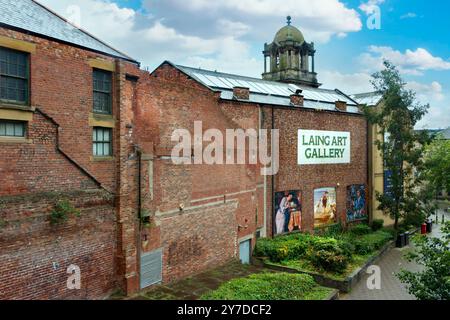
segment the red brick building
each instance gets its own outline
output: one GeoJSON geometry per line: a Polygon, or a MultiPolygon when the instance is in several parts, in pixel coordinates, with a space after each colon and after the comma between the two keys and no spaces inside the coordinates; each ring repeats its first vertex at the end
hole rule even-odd
{"type": "Polygon", "coordinates": [[[305,59],[314,55],[314,47],[298,43],[305,40],[292,38],[292,29],[283,29],[265,54],[272,57],[275,81],[256,79],[184,67],[165,62],[152,73],[140,70],[138,62],[70,24],[34,1],[24,0],[19,2],[0,1],[0,218],[0,299],[80,299],[103,298],[118,288],[130,294],[155,283],[173,281],[240,257],[244,261],[248,258],[257,237],[276,235],[276,193],[294,190],[301,192],[301,206],[292,211],[300,214],[302,231],[312,231],[316,226],[314,190],[326,187],[334,188],[334,222],[346,223],[347,186],[367,184],[367,124],[353,100],[339,91],[319,89],[315,76],[305,59]],[[194,121],[202,121],[203,132],[209,129],[280,129],[280,171],[274,176],[261,176],[261,164],[206,164],[176,165],[172,158],[174,129],[185,129],[194,133],[194,121]],[[299,129],[347,132],[351,140],[348,163],[298,165],[297,136],[299,129]],[[81,274],[81,290],[67,288],[68,268],[71,264],[78,266],[81,274]]]}

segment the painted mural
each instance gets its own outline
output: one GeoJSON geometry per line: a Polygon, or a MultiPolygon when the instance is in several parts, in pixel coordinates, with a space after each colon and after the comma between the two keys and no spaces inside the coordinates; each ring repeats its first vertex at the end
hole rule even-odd
{"type": "Polygon", "coordinates": [[[347,187],[347,221],[350,222],[354,221],[359,220],[367,219],[366,194],[366,190],[365,185],[352,185],[347,187]]]}
{"type": "Polygon", "coordinates": [[[302,216],[301,218],[302,210],[302,197],[301,192],[297,190],[298,191],[289,191],[279,192],[275,193],[275,208],[274,217],[275,235],[290,233],[294,231],[298,231],[301,230],[302,216]]]}
{"type": "Polygon", "coordinates": [[[337,221],[336,192],[336,188],[322,188],[314,190],[314,226],[317,227],[324,225],[335,223],[337,221]]]}

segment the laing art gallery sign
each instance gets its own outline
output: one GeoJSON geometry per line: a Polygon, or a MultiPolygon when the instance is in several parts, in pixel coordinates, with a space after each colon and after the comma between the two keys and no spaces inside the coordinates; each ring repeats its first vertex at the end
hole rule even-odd
{"type": "Polygon", "coordinates": [[[350,132],[325,131],[311,130],[298,130],[298,165],[325,164],[343,164],[350,163],[350,153],[351,147],[350,132]]]}

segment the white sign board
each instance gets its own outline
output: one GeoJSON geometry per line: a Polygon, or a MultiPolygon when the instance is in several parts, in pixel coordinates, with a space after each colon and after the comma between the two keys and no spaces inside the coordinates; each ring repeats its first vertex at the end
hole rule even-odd
{"type": "Polygon", "coordinates": [[[350,163],[351,145],[350,136],[350,132],[323,131],[313,130],[298,130],[298,165],[325,164],[343,164],[350,163]]]}

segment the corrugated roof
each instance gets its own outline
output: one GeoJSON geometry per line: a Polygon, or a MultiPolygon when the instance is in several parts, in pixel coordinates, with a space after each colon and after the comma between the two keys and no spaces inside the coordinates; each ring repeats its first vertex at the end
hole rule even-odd
{"type": "Polygon", "coordinates": [[[24,30],[37,34],[76,45],[112,56],[135,62],[137,61],[123,53],[115,49],[96,38],[85,31],[76,27],[69,23],[63,18],[44,6],[33,0],[0,0],[0,23],[5,25],[24,30]]]}
{"type": "Polygon", "coordinates": [[[362,105],[372,106],[376,106],[382,100],[382,96],[380,93],[376,92],[367,92],[369,93],[364,93],[351,95],[351,98],[355,100],[357,102],[362,105]]]}
{"type": "Polygon", "coordinates": [[[348,106],[347,112],[354,113],[359,113],[357,106],[357,102],[352,99],[338,90],[322,89],[318,89],[309,87],[271,81],[232,74],[218,72],[178,65],[174,66],[209,88],[221,91],[221,99],[233,100],[233,87],[245,87],[250,89],[250,102],[270,104],[285,106],[290,106],[290,96],[298,90],[302,90],[302,94],[304,97],[304,107],[309,108],[336,111],[335,101],[346,101],[348,106]]]}

